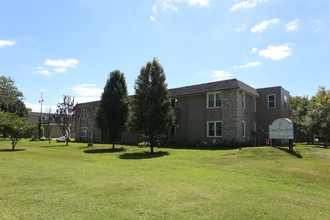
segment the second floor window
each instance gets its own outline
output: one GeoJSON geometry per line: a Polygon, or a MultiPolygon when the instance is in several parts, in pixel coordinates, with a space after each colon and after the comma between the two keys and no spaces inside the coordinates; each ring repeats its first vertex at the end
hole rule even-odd
{"type": "Polygon", "coordinates": [[[256,99],[257,98],[253,97],[252,109],[255,113],[256,109],[256,99]]]}
{"type": "Polygon", "coordinates": [[[276,108],[276,95],[274,94],[269,94],[268,97],[268,101],[267,99],[268,103],[268,108],[276,108]]]}
{"type": "Polygon", "coordinates": [[[82,109],[81,112],[81,119],[86,119],[87,117],[87,109],[82,109]]]}
{"type": "Polygon", "coordinates": [[[221,107],[222,105],[222,94],[218,92],[219,93],[211,93],[207,94],[207,108],[214,108],[221,107]]]}
{"type": "Polygon", "coordinates": [[[245,108],[245,94],[243,93],[241,94],[242,102],[242,108],[245,108]]]}

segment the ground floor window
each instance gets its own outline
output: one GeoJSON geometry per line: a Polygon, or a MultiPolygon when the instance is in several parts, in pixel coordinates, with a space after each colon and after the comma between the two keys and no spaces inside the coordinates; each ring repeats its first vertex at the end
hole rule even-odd
{"type": "Polygon", "coordinates": [[[80,130],[80,136],[83,137],[87,137],[87,128],[86,127],[82,127],[80,130]]]}
{"type": "Polygon", "coordinates": [[[253,132],[256,132],[257,131],[256,122],[253,122],[253,132]]]}
{"type": "Polygon", "coordinates": [[[222,137],[222,121],[210,121],[208,122],[207,123],[207,137],[222,137]]]}

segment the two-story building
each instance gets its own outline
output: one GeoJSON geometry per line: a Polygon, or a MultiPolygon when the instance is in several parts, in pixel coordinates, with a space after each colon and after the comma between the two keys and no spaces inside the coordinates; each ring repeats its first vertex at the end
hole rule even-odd
{"type": "MultiPolygon", "coordinates": [[[[236,79],[226,80],[183,87],[173,89],[169,89],[176,118],[175,123],[167,135],[179,142],[204,142],[213,143],[218,141],[227,140],[248,141],[252,139],[251,132],[261,130],[268,133],[268,127],[275,119],[280,118],[289,117],[289,92],[279,86],[275,87],[256,89],[236,79]]],[[[81,116],[77,125],[76,136],[76,141],[87,141],[89,123],[91,122],[88,118],[89,113],[94,111],[99,104],[99,101],[84,103],[76,105],[81,111],[81,116]]],[[[131,142],[138,142],[143,140],[144,136],[126,131],[122,135],[121,141],[126,143],[131,142]]],[[[102,142],[108,140],[105,134],[96,128],[93,135],[95,142],[102,142]]]]}

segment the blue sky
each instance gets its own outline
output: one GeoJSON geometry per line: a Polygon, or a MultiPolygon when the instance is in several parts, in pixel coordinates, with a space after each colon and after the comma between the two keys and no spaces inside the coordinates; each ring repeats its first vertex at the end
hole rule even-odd
{"type": "Polygon", "coordinates": [[[163,66],[167,77],[168,88],[173,88],[209,82],[217,80],[236,78],[256,88],[275,86],[281,86],[290,91],[293,96],[313,95],[317,92],[319,85],[330,87],[329,63],[330,59],[330,1],[326,0],[152,0],[129,0],[125,1],[103,0],[1,0],[0,5],[0,74],[14,79],[18,88],[24,93],[26,105],[36,111],[40,110],[38,101],[43,91],[45,111],[50,108],[54,111],[64,95],[74,96],[79,103],[88,101],[99,100],[109,72],[118,69],[125,74],[129,93],[134,95],[133,86],[141,67],[156,57],[163,66]]]}

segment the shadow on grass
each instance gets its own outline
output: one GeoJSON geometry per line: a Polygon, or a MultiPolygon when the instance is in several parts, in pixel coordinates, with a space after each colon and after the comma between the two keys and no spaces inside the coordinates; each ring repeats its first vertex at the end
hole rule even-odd
{"type": "Polygon", "coordinates": [[[280,147],[273,147],[273,148],[283,151],[292,155],[295,156],[300,159],[303,158],[302,155],[294,151],[291,151],[288,149],[280,147]]]}
{"type": "Polygon", "coordinates": [[[112,148],[110,149],[97,149],[85,150],[84,153],[94,154],[99,153],[113,153],[125,151],[127,150],[124,148],[118,148],[112,149],[112,148]]]}
{"type": "Polygon", "coordinates": [[[159,152],[149,153],[151,152],[146,152],[130,153],[126,153],[119,156],[120,159],[131,159],[135,160],[142,159],[149,159],[153,158],[162,157],[170,154],[167,152],[161,151],[157,151],[159,152]]]}
{"type": "Polygon", "coordinates": [[[227,147],[211,146],[173,146],[169,147],[159,147],[162,148],[176,149],[191,150],[231,150],[238,149],[238,147],[234,146],[236,147],[227,147]]]}
{"type": "Polygon", "coordinates": [[[9,149],[0,149],[0,152],[12,152],[25,151],[25,149],[13,149],[15,150],[9,149]]]}

